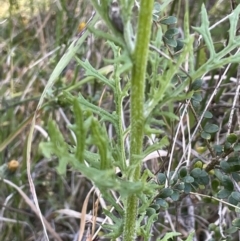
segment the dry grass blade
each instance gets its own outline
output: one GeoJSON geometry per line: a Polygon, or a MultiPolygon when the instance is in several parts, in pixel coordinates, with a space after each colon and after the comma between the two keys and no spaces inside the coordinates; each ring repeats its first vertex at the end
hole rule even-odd
{"type": "Polygon", "coordinates": [[[93,215],[94,213],[93,217],[93,221],[91,222],[93,222],[92,229],[91,238],[93,235],[95,230],[97,218],[98,209],[99,205],[99,200],[100,202],[99,198],[99,196],[93,206],[93,215]]]}
{"type": "Polygon", "coordinates": [[[85,199],[83,205],[82,209],[81,216],[80,228],[78,241],[82,241],[83,236],[85,228],[86,214],[88,202],[91,194],[95,189],[95,187],[92,187],[85,199]]]}
{"type": "MultiPolygon", "coordinates": [[[[5,179],[2,179],[4,183],[5,183],[17,190],[22,197],[32,210],[40,219],[40,215],[36,207],[24,192],[16,185],[10,181],[5,179]]],[[[58,234],[55,231],[44,217],[42,217],[44,224],[49,232],[50,232],[53,237],[58,241],[62,241],[62,240],[58,234]]]]}
{"type": "MultiPolygon", "coordinates": [[[[56,210],[55,213],[66,215],[70,217],[76,218],[80,219],[78,218],[82,219],[82,213],[72,210],[68,209],[59,209],[61,210],[56,210]]],[[[93,216],[89,214],[85,214],[85,220],[87,221],[91,221],[93,218],[93,216]]],[[[102,223],[104,220],[103,218],[97,217],[96,218],[96,222],[102,223]]]]}

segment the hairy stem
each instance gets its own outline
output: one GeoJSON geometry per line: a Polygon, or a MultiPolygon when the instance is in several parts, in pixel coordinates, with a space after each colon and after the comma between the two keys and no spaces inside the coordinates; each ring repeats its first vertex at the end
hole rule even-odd
{"type": "MultiPolygon", "coordinates": [[[[133,170],[129,173],[129,180],[134,182],[139,180],[140,176],[141,162],[137,156],[141,155],[142,150],[144,130],[144,114],[143,109],[144,101],[145,79],[146,68],[148,55],[148,48],[150,39],[151,27],[152,20],[153,0],[141,0],[140,5],[140,10],[139,15],[137,35],[135,48],[132,56],[132,60],[133,64],[132,71],[131,87],[130,120],[131,129],[130,134],[130,166],[133,165],[134,166],[133,170]]],[[[131,241],[135,240],[136,230],[136,223],[138,204],[138,199],[136,195],[130,195],[127,200],[125,211],[124,224],[123,241],[131,241]]]]}

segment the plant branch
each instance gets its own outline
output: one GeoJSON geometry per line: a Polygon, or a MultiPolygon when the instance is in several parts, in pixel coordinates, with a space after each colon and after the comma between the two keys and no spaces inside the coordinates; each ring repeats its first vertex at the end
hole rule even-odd
{"type": "MultiPolygon", "coordinates": [[[[147,62],[152,20],[153,0],[146,1],[142,0],[140,3],[140,10],[139,15],[137,35],[135,49],[132,56],[133,65],[132,70],[131,89],[131,93],[130,114],[131,112],[130,121],[131,128],[130,133],[130,169],[133,168],[129,175],[129,180],[134,182],[139,180],[140,176],[141,160],[136,157],[141,155],[142,149],[144,130],[144,110],[143,112],[144,102],[145,77],[147,62]]],[[[135,231],[138,205],[138,199],[136,195],[130,195],[127,200],[125,211],[124,223],[123,240],[126,241],[130,241],[135,240],[136,229],[135,231]]]]}

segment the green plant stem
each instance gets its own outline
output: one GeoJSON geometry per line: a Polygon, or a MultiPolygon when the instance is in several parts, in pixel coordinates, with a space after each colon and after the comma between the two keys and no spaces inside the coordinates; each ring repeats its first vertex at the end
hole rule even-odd
{"type": "MultiPolygon", "coordinates": [[[[153,0],[145,1],[147,0],[142,0],[140,3],[140,10],[139,15],[137,35],[135,49],[132,56],[133,65],[132,70],[131,88],[130,119],[131,130],[130,133],[130,169],[133,165],[134,167],[129,175],[129,180],[134,182],[139,180],[140,178],[141,161],[137,156],[141,155],[142,150],[144,130],[144,113],[143,109],[144,103],[145,77],[147,63],[148,53],[148,48],[150,39],[151,27],[152,20],[153,0]]],[[[124,241],[131,241],[135,240],[136,230],[136,223],[138,204],[138,199],[136,195],[130,195],[127,199],[125,211],[124,223],[123,238],[124,241]]]]}

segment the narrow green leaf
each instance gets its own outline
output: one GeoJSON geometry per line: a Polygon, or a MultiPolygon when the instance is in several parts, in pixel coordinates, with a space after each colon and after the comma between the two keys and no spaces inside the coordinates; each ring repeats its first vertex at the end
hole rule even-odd
{"type": "Polygon", "coordinates": [[[237,26],[240,12],[240,5],[238,5],[234,10],[230,16],[229,19],[230,23],[229,36],[228,45],[231,45],[234,41],[235,39],[237,26]]]}
{"type": "Polygon", "coordinates": [[[112,79],[107,79],[104,75],[100,74],[100,72],[96,70],[96,69],[92,67],[88,60],[87,60],[84,62],[80,60],[80,59],[76,57],[77,62],[83,67],[86,71],[85,75],[88,76],[93,76],[104,83],[105,84],[110,87],[114,90],[115,89],[114,82],[110,80],[112,79]]]}
{"type": "Polygon", "coordinates": [[[108,146],[108,140],[107,136],[105,132],[96,119],[93,119],[92,122],[92,131],[93,135],[94,143],[98,148],[99,153],[100,157],[100,168],[101,170],[105,170],[110,169],[111,165],[111,160],[109,151],[108,146]]]}
{"type": "Polygon", "coordinates": [[[212,59],[214,58],[216,54],[215,52],[214,45],[209,28],[209,24],[208,15],[204,4],[202,4],[201,13],[201,26],[199,27],[193,27],[193,29],[200,33],[202,36],[209,51],[210,55],[210,59],[212,59]]]}
{"type": "Polygon", "coordinates": [[[72,128],[74,131],[76,136],[77,142],[76,147],[76,151],[75,155],[78,160],[82,163],[84,162],[84,153],[85,147],[86,131],[84,127],[84,123],[82,110],[81,109],[80,104],[77,99],[78,98],[75,98],[73,104],[73,110],[75,118],[75,123],[72,128]]]}
{"type": "Polygon", "coordinates": [[[182,235],[180,234],[182,233],[175,232],[171,232],[166,234],[165,235],[162,239],[158,238],[157,241],[168,241],[172,239],[174,237],[182,235]]]}

